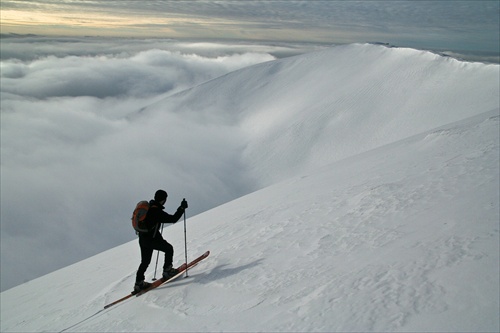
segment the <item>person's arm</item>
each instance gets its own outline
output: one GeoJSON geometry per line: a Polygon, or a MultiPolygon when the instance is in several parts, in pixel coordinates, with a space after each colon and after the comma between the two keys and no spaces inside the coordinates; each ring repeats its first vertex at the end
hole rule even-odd
{"type": "Polygon", "coordinates": [[[162,214],[159,216],[157,220],[161,223],[176,223],[181,218],[185,211],[188,207],[187,200],[183,199],[175,214],[171,215],[164,211],[159,209],[158,211],[162,214]]]}

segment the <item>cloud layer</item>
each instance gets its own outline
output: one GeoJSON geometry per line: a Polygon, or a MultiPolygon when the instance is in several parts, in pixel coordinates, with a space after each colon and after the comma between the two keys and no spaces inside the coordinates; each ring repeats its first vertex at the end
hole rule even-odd
{"type": "Polygon", "coordinates": [[[120,41],[76,39],[41,40],[55,47],[54,55],[47,55],[47,47],[33,48],[34,53],[21,52],[31,49],[22,43],[33,45],[37,38],[10,38],[2,42],[2,54],[23,54],[20,58],[2,57],[1,98],[1,240],[2,290],[28,279],[64,266],[134,238],[129,217],[137,201],[151,198],[158,187],[169,191],[168,212],[174,211],[184,196],[190,201],[189,217],[264,186],[325,164],[429,128],[498,107],[498,65],[465,64],[427,52],[362,45],[346,46],[294,58],[268,62],[279,54],[295,54],[313,47],[236,44],[184,43],[169,41],[120,41]],[[444,112],[443,105],[454,112],[444,112]],[[257,67],[240,69],[253,64],[257,67]]]}
{"type": "Polygon", "coordinates": [[[231,129],[203,123],[187,126],[186,121],[173,110],[166,110],[162,115],[144,114],[141,110],[168,96],[246,66],[275,59],[271,52],[296,53],[301,51],[295,48],[201,43],[190,44],[155,40],[150,43],[130,41],[115,42],[107,52],[108,40],[46,40],[40,45],[36,39],[9,39],[2,41],[2,55],[9,54],[1,63],[1,222],[2,272],[12,272],[6,276],[2,275],[2,290],[127,241],[134,237],[126,227],[135,201],[151,198],[155,190],[162,187],[170,193],[167,211],[174,211],[184,196],[192,204],[189,212],[191,216],[253,190],[255,183],[241,175],[245,169],[234,156],[241,143],[231,129]],[[193,129],[198,137],[210,137],[210,142],[193,142],[193,129]],[[36,46],[31,53],[25,53],[32,45],[36,46]],[[52,45],[54,55],[47,55],[52,45]]]}

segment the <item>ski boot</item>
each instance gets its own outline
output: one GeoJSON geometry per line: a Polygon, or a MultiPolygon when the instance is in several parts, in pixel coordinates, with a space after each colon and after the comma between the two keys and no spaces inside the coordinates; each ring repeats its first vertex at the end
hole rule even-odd
{"type": "Polygon", "coordinates": [[[162,277],[163,277],[164,280],[167,280],[174,276],[178,274],[179,272],[178,270],[172,267],[172,265],[171,265],[164,268],[162,277]]]}
{"type": "Polygon", "coordinates": [[[152,284],[144,281],[144,280],[142,281],[136,282],[134,286],[134,292],[137,293],[150,287],[151,285],[152,284]]]}

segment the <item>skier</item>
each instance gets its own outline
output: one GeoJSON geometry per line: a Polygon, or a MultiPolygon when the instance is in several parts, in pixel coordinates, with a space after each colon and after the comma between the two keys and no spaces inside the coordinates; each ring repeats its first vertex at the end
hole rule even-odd
{"type": "Polygon", "coordinates": [[[134,291],[138,292],[149,287],[151,284],[145,281],[145,273],[151,261],[154,250],[163,251],[165,255],[163,270],[163,278],[167,279],[179,273],[172,265],[174,251],[173,246],[164,240],[159,230],[162,223],[176,223],[182,216],[184,212],[188,207],[187,201],[184,199],[173,216],[163,211],[168,195],[164,190],[158,190],[155,194],[154,199],[149,202],[150,206],[145,219],[147,225],[151,226],[148,232],[139,232],[139,242],[141,253],[141,262],[136,275],[136,282],[134,287],[134,291]]]}

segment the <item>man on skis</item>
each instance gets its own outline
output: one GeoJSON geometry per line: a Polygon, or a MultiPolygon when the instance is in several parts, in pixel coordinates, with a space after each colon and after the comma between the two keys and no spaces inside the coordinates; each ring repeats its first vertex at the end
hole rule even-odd
{"type": "Polygon", "coordinates": [[[174,251],[173,246],[163,239],[160,230],[161,223],[175,223],[181,218],[188,206],[187,201],[183,200],[173,216],[163,211],[168,195],[164,190],[158,190],[155,194],[154,199],[149,202],[149,209],[146,216],[145,221],[149,227],[147,232],[139,232],[139,243],[141,251],[141,262],[136,275],[136,282],[133,290],[138,292],[147,288],[152,284],[145,282],[145,273],[151,261],[154,249],[165,253],[163,272],[163,278],[167,279],[179,273],[172,265],[174,251]]]}

